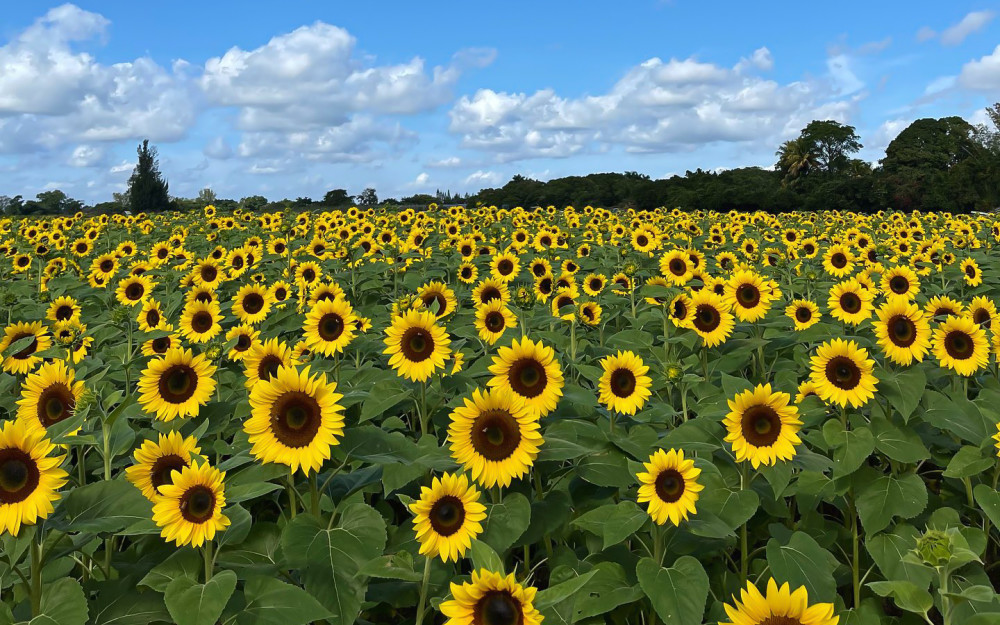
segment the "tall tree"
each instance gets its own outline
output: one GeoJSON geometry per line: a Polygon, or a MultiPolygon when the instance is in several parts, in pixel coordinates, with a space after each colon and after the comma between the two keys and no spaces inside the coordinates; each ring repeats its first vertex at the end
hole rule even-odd
{"type": "Polygon", "coordinates": [[[782,144],[776,153],[778,157],[777,168],[783,175],[782,184],[787,186],[792,185],[816,166],[817,156],[809,142],[800,136],[799,138],[787,141],[782,144]]]}
{"type": "Polygon", "coordinates": [[[353,196],[350,196],[345,189],[334,189],[327,192],[323,197],[322,204],[333,207],[349,205],[353,200],[353,196]]]}
{"type": "Polygon", "coordinates": [[[201,190],[197,198],[198,203],[201,204],[202,207],[210,205],[214,205],[217,199],[215,192],[210,188],[206,187],[201,190]]]}
{"type": "Polygon", "coordinates": [[[378,198],[374,188],[365,188],[357,198],[359,206],[375,206],[378,202],[378,198]]]}
{"type": "Polygon", "coordinates": [[[821,170],[828,172],[837,172],[847,165],[850,155],[857,153],[863,146],[860,142],[860,138],[853,126],[841,124],[832,120],[814,120],[803,129],[800,136],[810,147],[816,157],[817,164],[821,170]]]}
{"type": "Polygon", "coordinates": [[[133,213],[144,212],[159,212],[169,210],[170,202],[168,191],[168,183],[163,179],[159,166],[156,148],[149,146],[149,141],[145,140],[137,149],[138,161],[129,180],[128,185],[129,206],[133,213]]]}

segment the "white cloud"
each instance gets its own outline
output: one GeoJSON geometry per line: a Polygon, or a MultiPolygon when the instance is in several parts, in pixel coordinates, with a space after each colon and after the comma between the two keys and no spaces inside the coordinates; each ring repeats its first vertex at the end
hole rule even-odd
{"type": "Polygon", "coordinates": [[[416,138],[413,133],[404,129],[399,123],[390,123],[367,116],[359,115],[340,125],[323,128],[284,132],[278,131],[258,131],[245,133],[235,152],[241,157],[282,156],[286,158],[303,158],[307,160],[331,162],[368,162],[393,152],[411,143],[416,138]]]}
{"type": "Polygon", "coordinates": [[[936,31],[924,25],[916,34],[916,38],[918,42],[925,42],[933,39],[937,37],[936,31]]]}
{"type": "Polygon", "coordinates": [[[71,166],[78,167],[92,167],[101,163],[105,159],[106,151],[101,147],[86,145],[78,145],[73,151],[68,162],[71,166]]]}
{"type": "Polygon", "coordinates": [[[764,71],[770,71],[773,67],[773,58],[767,47],[762,47],[755,50],[749,58],[742,58],[735,68],[737,72],[741,72],[751,68],[753,68],[764,71]]]}
{"type": "Polygon", "coordinates": [[[988,10],[976,11],[968,13],[960,22],[944,30],[941,34],[941,44],[949,46],[953,46],[961,44],[968,36],[982,29],[995,17],[995,12],[988,10]]]}
{"type": "Polygon", "coordinates": [[[998,45],[991,54],[984,56],[977,60],[970,61],[964,65],[958,78],[959,84],[967,89],[991,92],[1000,92],[1000,45],[998,45]]]}
{"type": "Polygon", "coordinates": [[[770,54],[757,50],[751,58],[757,62],[742,59],[732,69],[691,59],[663,61],[656,57],[631,68],[606,94],[565,99],[549,88],[530,94],[479,89],[474,95],[461,97],[450,112],[450,130],[460,136],[464,147],[492,152],[500,162],[537,157],[563,157],[621,146],[628,152],[662,152],[686,150],[712,142],[744,142],[773,143],[779,138],[791,136],[812,118],[846,120],[862,93],[856,93],[864,86],[845,61],[832,61],[829,74],[821,80],[783,84],[744,73],[750,67],[770,67],[770,54]]]}
{"type": "Polygon", "coordinates": [[[207,157],[220,160],[224,160],[230,158],[233,154],[232,148],[224,137],[218,136],[208,142],[203,149],[203,154],[207,157]]]}
{"type": "Polygon", "coordinates": [[[430,177],[426,172],[422,172],[418,174],[414,181],[414,186],[422,186],[426,185],[429,181],[430,177]]]}
{"type": "Polygon", "coordinates": [[[123,161],[117,165],[113,166],[109,169],[109,174],[118,174],[126,172],[131,172],[134,168],[134,163],[127,161],[123,161]]]}
{"type": "Polygon", "coordinates": [[[463,160],[455,156],[450,156],[425,163],[427,167],[436,168],[456,168],[464,165],[463,160]]]}
{"type": "Polygon", "coordinates": [[[497,185],[501,180],[501,176],[498,172],[492,171],[477,170],[465,178],[464,183],[465,185],[469,185],[483,187],[497,185]]]}

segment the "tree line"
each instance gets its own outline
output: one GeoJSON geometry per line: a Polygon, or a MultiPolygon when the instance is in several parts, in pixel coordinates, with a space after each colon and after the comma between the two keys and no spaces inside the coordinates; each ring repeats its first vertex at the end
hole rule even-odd
{"type": "Polygon", "coordinates": [[[473,195],[439,191],[400,198],[379,198],[375,189],[367,188],[355,196],[342,189],[329,190],[321,200],[303,197],[273,201],[259,194],[236,199],[219,198],[211,189],[203,189],[196,198],[170,197],[168,184],[159,168],[156,148],[145,141],[137,147],[137,162],[124,193],[114,193],[112,200],[88,206],[57,189],[41,192],[32,200],[0,195],[0,213],[23,215],[71,213],[81,210],[100,212],[145,212],[198,210],[211,203],[221,210],[299,210],[370,206],[453,204],[512,206],[595,206],[651,209],[662,206],[698,210],[731,211],[851,210],[869,212],[883,209],[964,212],[1000,209],[1000,102],[985,109],[990,123],[975,126],[960,117],[927,118],[914,121],[888,144],[885,155],[876,165],[855,157],[863,147],[855,127],[828,120],[811,121],[796,138],[784,142],[777,150],[773,168],[747,167],[715,171],[698,169],[661,180],[636,172],[591,174],[540,181],[516,175],[502,187],[483,189],[473,195]]]}

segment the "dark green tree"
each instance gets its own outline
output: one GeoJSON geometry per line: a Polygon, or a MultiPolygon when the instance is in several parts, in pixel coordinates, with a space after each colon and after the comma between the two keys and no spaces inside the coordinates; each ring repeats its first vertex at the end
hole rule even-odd
{"type": "Polygon", "coordinates": [[[327,192],[324,196],[322,201],[322,205],[334,207],[350,205],[353,201],[353,196],[350,196],[345,189],[334,189],[327,192]]]}
{"type": "Polygon", "coordinates": [[[378,197],[374,188],[365,188],[357,198],[358,204],[362,206],[375,206],[378,202],[378,197]]]}
{"type": "Polygon", "coordinates": [[[149,141],[145,140],[137,147],[138,161],[128,182],[129,207],[133,213],[144,212],[159,212],[169,210],[171,205],[168,190],[168,184],[163,178],[159,168],[156,148],[149,146],[149,141]]]}
{"type": "Polygon", "coordinates": [[[242,198],[239,203],[239,207],[251,211],[257,211],[263,208],[268,202],[266,197],[259,195],[255,195],[242,198]]]}

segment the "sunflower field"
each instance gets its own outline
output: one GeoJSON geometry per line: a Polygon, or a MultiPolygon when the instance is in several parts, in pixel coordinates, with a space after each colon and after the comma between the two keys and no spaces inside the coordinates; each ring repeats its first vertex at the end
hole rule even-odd
{"type": "Polygon", "coordinates": [[[278,625],[380,623],[431,625],[703,624],[754,625],[999,624],[1000,567],[1000,364],[1000,217],[938,213],[713,213],[572,208],[430,207],[422,209],[355,208],[322,212],[155,214],[0,219],[0,622],[39,625],[278,625]]]}

